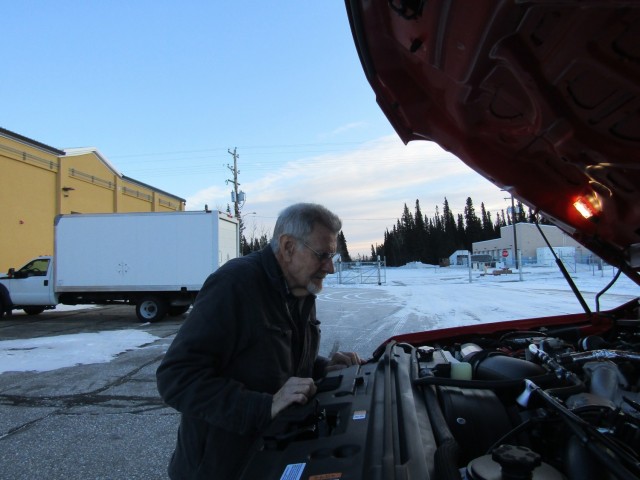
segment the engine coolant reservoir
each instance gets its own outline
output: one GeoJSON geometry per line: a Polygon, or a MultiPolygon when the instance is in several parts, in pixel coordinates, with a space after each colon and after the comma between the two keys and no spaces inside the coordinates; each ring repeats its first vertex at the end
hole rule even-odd
{"type": "Polygon", "coordinates": [[[540,455],[525,447],[509,445],[501,445],[495,449],[491,455],[486,455],[473,460],[467,465],[465,480],[518,480],[522,479],[541,480],[566,480],[565,476],[553,467],[541,461],[540,455]]]}

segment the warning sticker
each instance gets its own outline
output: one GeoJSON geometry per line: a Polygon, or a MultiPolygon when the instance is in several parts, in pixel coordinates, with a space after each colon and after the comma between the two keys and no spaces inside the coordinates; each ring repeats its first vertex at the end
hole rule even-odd
{"type": "Polygon", "coordinates": [[[281,480],[300,480],[303,471],[306,465],[305,463],[299,463],[297,464],[291,464],[287,465],[280,479],[281,480]]]}
{"type": "Polygon", "coordinates": [[[342,478],[342,473],[330,473],[328,474],[324,474],[314,475],[310,476],[308,480],[337,480],[341,478],[342,478]]]}
{"type": "Polygon", "coordinates": [[[366,419],[367,414],[366,410],[358,410],[354,411],[352,419],[355,420],[361,420],[366,419]]]}

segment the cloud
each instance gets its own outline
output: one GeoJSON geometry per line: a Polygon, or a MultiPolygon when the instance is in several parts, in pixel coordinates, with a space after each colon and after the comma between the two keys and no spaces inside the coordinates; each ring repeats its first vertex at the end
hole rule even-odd
{"type": "Polygon", "coordinates": [[[354,122],[343,125],[335,129],[327,134],[320,135],[320,138],[324,138],[336,136],[348,132],[352,130],[363,128],[367,126],[366,122],[361,121],[359,122],[354,122]]]}
{"type": "MultiPolygon", "coordinates": [[[[247,194],[248,202],[244,210],[258,213],[250,218],[253,224],[262,222],[260,230],[270,232],[279,211],[289,204],[302,201],[322,203],[335,212],[343,219],[343,230],[351,254],[369,255],[372,244],[382,244],[385,230],[391,229],[401,215],[405,202],[413,214],[417,198],[420,203],[422,213],[428,217],[434,216],[437,205],[441,213],[445,196],[455,216],[463,211],[467,197],[471,197],[479,215],[481,201],[488,210],[505,208],[504,193],[485,179],[474,172],[461,161],[432,142],[415,142],[405,145],[394,134],[374,140],[349,151],[301,158],[285,163],[259,178],[242,183],[242,188],[247,194]]],[[[205,203],[211,207],[220,204],[222,198],[228,198],[228,188],[209,187],[188,198],[188,205],[193,209],[202,209],[205,203]]]]}

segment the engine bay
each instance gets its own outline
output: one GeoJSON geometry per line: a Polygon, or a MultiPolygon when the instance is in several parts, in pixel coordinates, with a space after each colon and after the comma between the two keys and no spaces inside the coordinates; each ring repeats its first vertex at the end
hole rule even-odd
{"type": "Polygon", "coordinates": [[[578,324],[499,332],[494,335],[470,335],[420,344],[393,339],[382,346],[366,364],[337,371],[319,381],[317,397],[307,405],[294,407],[279,415],[258,442],[242,478],[306,479],[321,480],[354,478],[387,480],[396,478],[485,480],[490,479],[640,479],[640,322],[636,300],[618,312],[617,318],[607,317],[608,328],[601,326],[596,333],[585,334],[578,324]]]}

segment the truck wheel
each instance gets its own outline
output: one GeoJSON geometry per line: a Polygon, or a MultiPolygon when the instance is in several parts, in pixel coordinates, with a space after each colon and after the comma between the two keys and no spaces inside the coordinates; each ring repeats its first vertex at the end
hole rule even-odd
{"type": "Polygon", "coordinates": [[[183,314],[187,312],[190,307],[190,305],[185,305],[187,306],[169,306],[168,312],[169,316],[178,316],[183,314]]]}
{"type": "Polygon", "coordinates": [[[136,304],[136,315],[141,322],[158,322],[166,315],[168,307],[167,302],[161,298],[156,296],[142,297],[136,304]]]}
{"type": "Polygon", "coordinates": [[[35,306],[32,306],[28,307],[24,307],[23,309],[26,314],[31,315],[37,315],[43,312],[46,309],[43,307],[35,306]]]}

